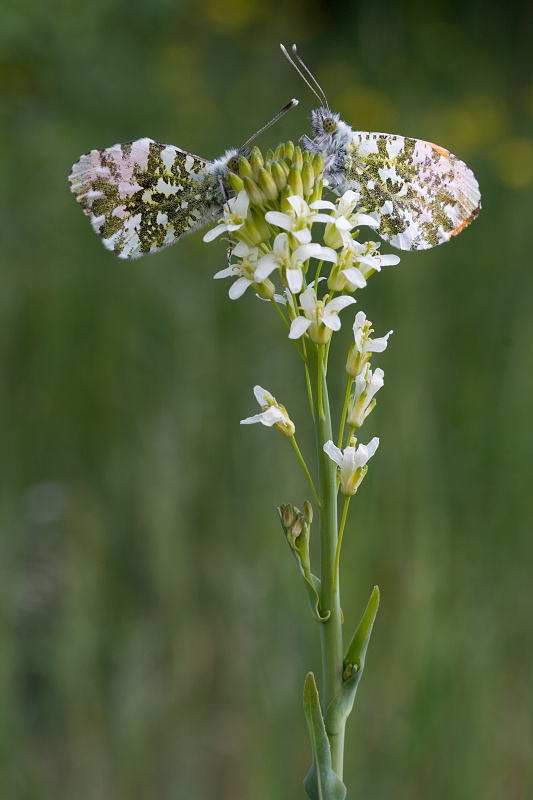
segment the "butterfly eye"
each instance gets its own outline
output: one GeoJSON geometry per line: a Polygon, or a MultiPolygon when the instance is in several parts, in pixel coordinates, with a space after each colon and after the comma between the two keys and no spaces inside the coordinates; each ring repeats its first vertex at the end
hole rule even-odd
{"type": "Polygon", "coordinates": [[[228,160],[227,165],[228,169],[232,172],[237,172],[239,167],[239,157],[238,155],[234,155],[228,160]]]}
{"type": "Polygon", "coordinates": [[[325,132],[329,134],[333,133],[337,130],[338,126],[337,122],[334,118],[330,117],[326,117],[323,121],[323,127],[325,132]]]}

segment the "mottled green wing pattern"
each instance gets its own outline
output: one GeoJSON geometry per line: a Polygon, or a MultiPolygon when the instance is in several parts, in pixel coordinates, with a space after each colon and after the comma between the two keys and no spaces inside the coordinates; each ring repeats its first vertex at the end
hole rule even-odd
{"type": "Polygon", "coordinates": [[[71,189],[106,247],[122,258],[132,258],[166,247],[178,239],[205,224],[219,213],[222,205],[217,197],[216,180],[208,170],[213,163],[174,147],[143,138],[137,141],[121,144],[102,150],[94,150],[82,156],[74,166],[69,177],[71,189]]]}
{"type": "Polygon", "coordinates": [[[480,207],[480,194],[477,182],[471,170],[460,160],[443,148],[425,141],[395,135],[376,133],[352,132],[352,137],[347,149],[342,179],[337,188],[342,192],[351,189],[361,194],[361,206],[380,223],[377,231],[381,237],[399,249],[406,250],[426,249],[447,241],[459,232],[478,215],[480,207]]]}

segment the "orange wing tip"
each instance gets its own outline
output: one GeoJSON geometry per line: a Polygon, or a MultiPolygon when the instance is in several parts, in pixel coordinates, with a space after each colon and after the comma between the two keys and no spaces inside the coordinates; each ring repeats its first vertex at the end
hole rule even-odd
{"type": "Polygon", "coordinates": [[[450,152],[444,148],[431,142],[424,142],[427,144],[433,149],[437,152],[439,153],[451,163],[450,156],[450,152]]]}
{"type": "Polygon", "coordinates": [[[479,214],[481,207],[480,203],[472,212],[467,219],[458,226],[451,234],[451,236],[455,236],[459,233],[475,219],[479,214]]]}

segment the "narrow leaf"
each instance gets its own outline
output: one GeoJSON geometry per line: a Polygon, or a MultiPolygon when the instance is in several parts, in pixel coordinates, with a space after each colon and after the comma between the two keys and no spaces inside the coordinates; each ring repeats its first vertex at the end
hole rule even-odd
{"type": "Polygon", "coordinates": [[[332,769],[331,753],[330,746],[321,712],[319,697],[313,673],[309,672],[306,678],[304,686],[303,705],[311,740],[313,762],[308,774],[304,780],[304,786],[310,800],[344,800],[346,796],[346,788],[344,784],[332,769]]]}
{"type": "Polygon", "coordinates": [[[364,614],[348,648],[344,661],[345,671],[344,681],[339,690],[326,709],[325,718],[325,725],[328,735],[336,735],[342,728],[346,719],[352,711],[356,693],[363,672],[366,654],[379,604],[380,595],[377,585],[373,590],[364,614]]]}

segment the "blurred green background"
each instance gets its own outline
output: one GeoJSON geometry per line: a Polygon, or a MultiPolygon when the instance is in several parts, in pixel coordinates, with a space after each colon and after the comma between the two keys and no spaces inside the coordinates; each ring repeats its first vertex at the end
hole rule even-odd
{"type": "MultiPolygon", "coordinates": [[[[358,301],[380,335],[394,328],[388,351],[374,361],[385,369],[387,382],[361,440],[380,435],[381,446],[353,508],[343,547],[343,604],[348,638],[376,582],[383,598],[355,711],[348,725],[346,778],[350,797],[373,800],[524,800],[532,797],[533,737],[533,427],[533,274],[529,255],[533,188],[532,6],[473,2],[261,2],[257,0],[48,0],[4,0],[0,5],[0,167],[1,175],[0,398],[1,501],[0,506],[0,797],[9,800],[279,800],[305,798],[301,782],[311,760],[300,694],[309,668],[319,674],[318,633],[274,509],[279,502],[302,503],[309,493],[287,440],[259,426],[240,428],[238,420],[257,411],[251,387],[263,384],[289,408],[303,439],[309,433],[300,366],[274,313],[250,294],[235,303],[227,299],[228,284],[211,279],[226,263],[222,243],[203,245],[198,233],[162,253],[126,264],[104,250],[68,189],[67,174],[81,153],[147,135],[210,158],[242,143],[294,95],[301,105],[258,141],[263,149],[306,132],[314,98],[282,57],[277,43],[296,43],[342,117],[357,129],[394,132],[438,142],[467,161],[480,180],[484,208],[478,220],[454,242],[429,252],[403,255],[401,264],[374,277],[358,301]]],[[[345,385],[343,363],[350,336],[350,311],[346,313],[331,389],[338,414],[345,385]]]]}

